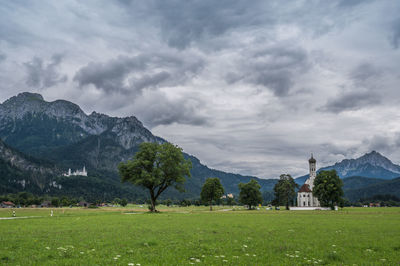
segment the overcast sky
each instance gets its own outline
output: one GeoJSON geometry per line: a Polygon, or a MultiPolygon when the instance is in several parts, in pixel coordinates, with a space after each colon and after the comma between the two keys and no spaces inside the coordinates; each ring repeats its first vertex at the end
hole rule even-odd
{"type": "Polygon", "coordinates": [[[90,113],[95,110],[113,116],[136,116],[155,134],[177,144],[212,168],[264,178],[276,178],[282,173],[289,173],[295,176],[307,174],[309,153],[314,152],[319,167],[330,165],[345,158],[353,158],[375,149],[400,164],[400,2],[396,0],[268,1],[207,1],[162,1],[107,1],[14,1],[0,2],[0,102],[22,91],[40,92],[46,100],[65,99],[79,104],[85,112],[90,113]]]}

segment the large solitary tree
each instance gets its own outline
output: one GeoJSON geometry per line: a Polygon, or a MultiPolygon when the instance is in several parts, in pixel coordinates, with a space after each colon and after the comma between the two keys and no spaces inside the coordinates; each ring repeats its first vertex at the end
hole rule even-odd
{"type": "Polygon", "coordinates": [[[239,200],[242,204],[247,205],[249,209],[253,209],[251,208],[262,202],[262,195],[260,191],[261,186],[260,186],[256,180],[252,179],[250,182],[246,183],[241,183],[238,185],[240,190],[239,199],[239,200]]]}
{"type": "Polygon", "coordinates": [[[186,177],[190,177],[191,162],[189,160],[185,160],[181,148],[170,143],[156,144],[158,143],[141,143],[139,150],[134,156],[133,160],[129,160],[125,163],[121,163],[118,167],[122,182],[131,182],[132,184],[146,188],[149,192],[151,202],[150,211],[155,212],[156,210],[156,200],[167,188],[172,186],[180,192],[184,192],[184,184],[186,177]]]}
{"type": "Polygon", "coordinates": [[[343,188],[342,190],[343,182],[337,174],[335,169],[328,171],[323,171],[319,172],[314,182],[313,195],[318,198],[322,206],[327,207],[331,207],[331,209],[334,209],[334,206],[339,204],[342,200],[343,192],[343,188]]]}
{"type": "Polygon", "coordinates": [[[219,178],[207,178],[202,188],[201,195],[201,201],[209,203],[210,209],[211,212],[212,210],[212,202],[222,197],[224,193],[224,189],[221,183],[219,178]]]}
{"type": "Polygon", "coordinates": [[[287,174],[281,174],[280,177],[279,181],[275,184],[274,188],[275,198],[273,202],[277,205],[285,205],[287,210],[289,209],[289,205],[292,205],[293,201],[294,198],[296,194],[295,190],[298,185],[295,182],[291,175],[287,174]]]}

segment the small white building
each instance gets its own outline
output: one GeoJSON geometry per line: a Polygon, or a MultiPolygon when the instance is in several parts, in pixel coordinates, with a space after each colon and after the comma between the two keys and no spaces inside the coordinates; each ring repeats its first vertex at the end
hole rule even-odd
{"type": "Polygon", "coordinates": [[[73,176],[87,176],[87,172],[85,166],[84,166],[82,170],[77,170],[73,172],[72,171],[70,168],[68,171],[68,173],[64,173],[63,176],[68,176],[66,177],[73,176]]]}
{"type": "Polygon", "coordinates": [[[313,196],[312,190],[313,190],[315,178],[316,178],[316,160],[314,159],[312,154],[311,153],[311,157],[309,160],[309,170],[310,172],[309,177],[305,182],[300,188],[297,195],[297,206],[300,207],[320,207],[320,204],[317,198],[313,196]]]}

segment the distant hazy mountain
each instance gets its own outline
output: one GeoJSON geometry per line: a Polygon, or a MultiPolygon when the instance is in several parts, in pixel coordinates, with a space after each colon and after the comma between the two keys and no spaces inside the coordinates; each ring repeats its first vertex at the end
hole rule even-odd
{"type": "MultiPolygon", "coordinates": [[[[137,152],[139,144],[143,142],[166,142],[161,138],[154,136],[136,117],[117,118],[94,112],[87,116],[78,105],[62,100],[51,102],[46,102],[40,94],[22,93],[0,104],[0,138],[8,145],[31,156],[49,161],[60,169],[65,171],[69,168],[77,169],[85,165],[89,171],[89,177],[63,177],[58,174],[54,173],[54,180],[62,185],[62,189],[43,190],[43,193],[64,193],[75,196],[83,195],[87,198],[101,197],[106,198],[121,196],[132,198],[143,197],[143,191],[125,184],[121,184],[117,171],[117,164],[128,159],[137,152]]],[[[272,189],[277,180],[265,180],[254,177],[233,174],[211,169],[204,165],[195,157],[185,154],[193,163],[192,176],[187,182],[186,187],[188,192],[184,195],[168,190],[166,196],[173,198],[189,197],[198,198],[204,180],[208,177],[219,177],[227,193],[238,193],[238,183],[247,182],[252,178],[257,179],[264,192],[272,189]]]]}
{"type": "Polygon", "coordinates": [[[326,170],[335,169],[340,177],[344,178],[352,176],[359,176],[375,178],[386,179],[392,179],[400,176],[400,166],[392,163],[390,160],[374,150],[356,159],[346,159],[342,161],[331,166],[325,167],[318,170],[326,170]]]}
{"type": "MultiPolygon", "coordinates": [[[[373,151],[355,159],[345,159],[340,162],[334,164],[334,165],[321,168],[318,171],[335,169],[339,176],[343,179],[350,177],[357,176],[373,178],[389,180],[400,176],[400,166],[392,163],[389,159],[385,157],[378,152],[373,151]]],[[[295,179],[298,184],[303,184],[308,177],[308,174],[295,179]]]]}

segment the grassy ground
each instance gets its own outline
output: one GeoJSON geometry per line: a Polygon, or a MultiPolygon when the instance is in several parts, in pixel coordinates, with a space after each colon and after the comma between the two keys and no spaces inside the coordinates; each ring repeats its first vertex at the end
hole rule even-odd
{"type": "MultiPolygon", "coordinates": [[[[125,208],[82,209],[74,208],[54,209],[54,216],[50,218],[50,209],[16,209],[17,217],[30,216],[34,217],[9,220],[0,220],[0,264],[27,265],[182,265],[196,264],[217,265],[309,265],[313,264],[348,265],[400,265],[400,208],[349,208],[338,211],[249,211],[237,208],[218,208],[210,213],[207,207],[170,208],[161,206],[162,213],[156,214],[145,213],[146,207],[130,206],[125,208]]],[[[0,209],[0,217],[11,217],[11,209],[0,209]]]]}

